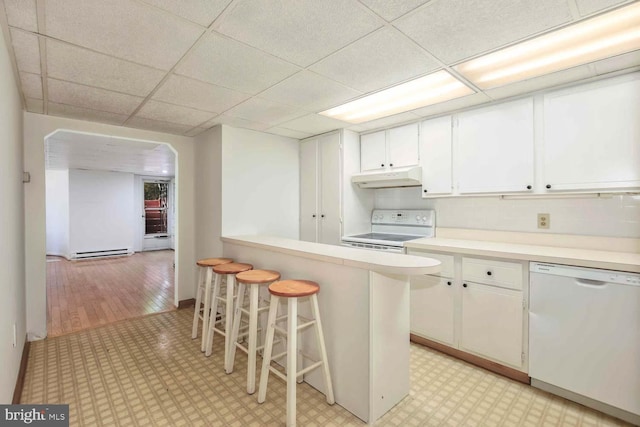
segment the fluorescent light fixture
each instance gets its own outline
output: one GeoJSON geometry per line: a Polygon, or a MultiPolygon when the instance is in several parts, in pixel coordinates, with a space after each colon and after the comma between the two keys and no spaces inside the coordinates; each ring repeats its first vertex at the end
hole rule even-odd
{"type": "Polygon", "coordinates": [[[463,63],[453,68],[483,90],[547,74],[640,49],[640,2],[584,21],[463,63]]]}
{"type": "Polygon", "coordinates": [[[166,170],[162,170],[163,175],[164,174],[167,174],[169,172],[166,170]]]}
{"type": "Polygon", "coordinates": [[[325,111],[319,114],[351,123],[360,123],[380,118],[449,100],[474,93],[474,91],[447,72],[443,70],[428,75],[390,88],[325,111]]]}

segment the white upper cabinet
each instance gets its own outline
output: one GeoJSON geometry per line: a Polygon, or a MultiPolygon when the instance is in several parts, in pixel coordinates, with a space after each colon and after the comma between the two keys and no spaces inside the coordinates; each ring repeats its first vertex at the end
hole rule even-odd
{"type": "Polygon", "coordinates": [[[533,99],[529,98],[459,114],[457,134],[458,141],[457,160],[458,188],[459,193],[502,193],[525,192],[533,190],[534,180],[534,140],[533,99]]]}
{"type": "Polygon", "coordinates": [[[428,197],[433,195],[450,194],[452,191],[452,129],[451,116],[447,116],[422,122],[421,126],[419,151],[420,155],[420,164],[422,167],[422,193],[423,197],[428,197]]]}
{"type": "Polygon", "coordinates": [[[404,167],[417,165],[419,160],[419,124],[411,124],[388,130],[387,138],[389,167],[404,167]]]}
{"type": "Polygon", "coordinates": [[[544,118],[543,179],[544,189],[548,191],[590,190],[635,188],[640,187],[640,74],[634,74],[605,81],[551,93],[544,97],[544,118]]]}
{"type": "Polygon", "coordinates": [[[386,151],[386,132],[383,131],[373,133],[364,135],[361,136],[361,170],[362,172],[380,169],[383,169],[387,166],[386,161],[387,156],[386,151]]]}
{"type": "Polygon", "coordinates": [[[419,161],[419,137],[418,124],[417,123],[391,129],[386,131],[381,131],[361,136],[361,172],[417,165],[419,161]]]}

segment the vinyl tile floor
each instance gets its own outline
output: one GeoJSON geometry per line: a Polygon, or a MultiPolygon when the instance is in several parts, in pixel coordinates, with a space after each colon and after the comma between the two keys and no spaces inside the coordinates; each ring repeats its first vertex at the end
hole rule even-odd
{"type": "MultiPolygon", "coordinates": [[[[271,375],[266,402],[258,405],[255,395],[246,394],[246,354],[237,351],[234,373],[227,375],[223,370],[223,337],[215,336],[213,356],[207,358],[199,350],[200,342],[190,338],[193,309],[183,309],[129,320],[32,343],[30,351],[21,403],[70,403],[70,425],[77,426],[273,426],[285,425],[286,392],[284,382],[271,375]]],[[[409,395],[375,424],[381,426],[618,426],[627,424],[598,412],[489,372],[419,345],[411,344],[411,390],[409,395]]],[[[329,407],[323,395],[305,383],[298,385],[297,423],[301,426],[360,426],[366,424],[337,404],[329,407]]]]}

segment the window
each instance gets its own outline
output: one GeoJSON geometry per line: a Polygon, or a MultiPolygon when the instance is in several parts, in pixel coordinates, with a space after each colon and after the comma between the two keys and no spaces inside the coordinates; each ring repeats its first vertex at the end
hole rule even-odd
{"type": "Polygon", "coordinates": [[[168,228],[167,214],[168,186],[169,182],[144,182],[144,200],[145,222],[145,235],[167,234],[168,228]]]}

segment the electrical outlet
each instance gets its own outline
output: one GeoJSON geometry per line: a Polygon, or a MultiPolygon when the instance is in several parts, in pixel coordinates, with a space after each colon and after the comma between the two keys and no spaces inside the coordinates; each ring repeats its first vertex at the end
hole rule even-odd
{"type": "Polygon", "coordinates": [[[550,214],[546,213],[539,213],[538,216],[538,228],[541,229],[549,229],[550,227],[550,214]]]}

